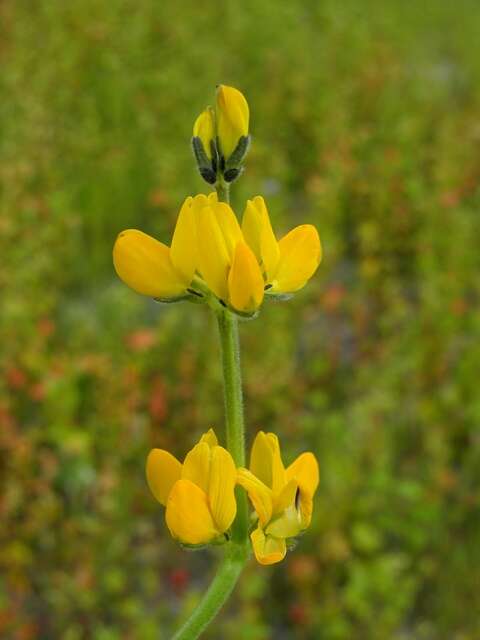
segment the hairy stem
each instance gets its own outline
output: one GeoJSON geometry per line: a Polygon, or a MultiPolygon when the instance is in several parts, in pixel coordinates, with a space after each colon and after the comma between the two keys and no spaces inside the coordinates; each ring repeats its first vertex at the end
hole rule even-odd
{"type": "Polygon", "coordinates": [[[190,617],[174,636],[172,640],[193,640],[199,637],[200,635],[215,617],[223,605],[230,595],[238,579],[248,556],[244,548],[237,545],[231,545],[229,551],[221,563],[213,580],[203,598],[198,606],[190,617]]]}
{"type": "Polygon", "coordinates": [[[230,203],[230,184],[220,179],[216,185],[216,189],[219,202],[223,202],[230,203]]]}

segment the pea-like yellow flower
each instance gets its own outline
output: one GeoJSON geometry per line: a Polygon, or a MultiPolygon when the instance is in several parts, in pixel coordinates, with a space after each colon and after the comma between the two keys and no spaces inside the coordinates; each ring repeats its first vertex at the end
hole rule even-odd
{"type": "Polygon", "coordinates": [[[247,101],[243,95],[239,90],[229,86],[223,85],[217,87],[216,101],[217,133],[219,140],[221,152],[227,161],[236,148],[241,138],[248,136],[249,124],[249,109],[247,101]]]}
{"type": "Polygon", "coordinates": [[[147,482],[155,498],[166,507],[166,523],[173,538],[178,539],[182,544],[197,545],[207,544],[224,538],[236,515],[236,504],[234,490],[236,479],[236,469],[230,453],[219,445],[214,431],[210,429],[187,455],[182,465],[174,456],[167,451],[160,449],[152,449],[147,457],[146,470],[147,482]]]}
{"type": "Polygon", "coordinates": [[[183,297],[192,280],[197,266],[197,236],[196,211],[208,201],[207,197],[202,194],[193,198],[189,196],[183,204],[179,213],[170,247],[137,229],[130,229],[120,232],[113,249],[113,260],[115,269],[119,277],[131,288],[138,293],[156,298],[165,299],[183,297]]]}
{"type": "Polygon", "coordinates": [[[262,269],[266,288],[271,293],[292,293],[302,288],[315,272],[321,260],[322,254],[320,239],[317,231],[314,226],[307,224],[297,226],[278,241],[273,231],[265,201],[260,195],[247,202],[242,221],[242,230],[246,241],[253,251],[262,269]]]}
{"type": "Polygon", "coordinates": [[[319,480],[318,464],[313,452],[302,453],[286,470],[283,464],[278,439],[274,434],[260,431],[255,438],[250,457],[250,470],[239,468],[237,472],[237,482],[246,489],[258,517],[258,527],[250,534],[255,555],[258,562],[265,565],[281,561],[286,553],[286,540],[297,535],[309,526],[312,517],[313,499],[319,480]]]}
{"type": "Polygon", "coordinates": [[[193,132],[193,136],[200,138],[203,146],[203,149],[209,160],[212,160],[212,143],[215,139],[216,134],[215,121],[215,117],[213,109],[211,107],[207,107],[198,117],[194,123],[193,132]]]}
{"type": "Polygon", "coordinates": [[[237,219],[231,207],[226,203],[210,200],[209,204],[199,210],[197,219],[198,231],[198,269],[202,277],[212,292],[221,300],[236,310],[247,314],[256,310],[262,304],[264,293],[264,283],[261,271],[254,254],[244,239],[243,234],[237,219]]]}

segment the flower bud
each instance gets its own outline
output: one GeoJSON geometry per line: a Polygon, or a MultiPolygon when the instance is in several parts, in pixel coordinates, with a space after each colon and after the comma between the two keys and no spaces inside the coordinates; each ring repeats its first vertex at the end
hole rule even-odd
{"type": "Polygon", "coordinates": [[[242,138],[248,137],[249,117],[249,109],[247,101],[241,92],[235,88],[224,85],[219,85],[217,89],[216,103],[217,131],[221,152],[227,162],[242,138]]]}
{"type": "Polygon", "coordinates": [[[214,113],[211,107],[207,107],[197,118],[194,124],[193,133],[194,138],[199,138],[203,146],[204,152],[209,161],[212,159],[212,149],[211,145],[215,138],[215,118],[214,113]]]}

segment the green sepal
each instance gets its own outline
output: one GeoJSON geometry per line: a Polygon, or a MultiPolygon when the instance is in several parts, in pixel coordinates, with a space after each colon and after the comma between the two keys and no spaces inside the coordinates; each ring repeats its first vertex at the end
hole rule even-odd
{"type": "Polygon", "coordinates": [[[216,180],[216,173],[212,170],[214,169],[203,167],[199,167],[199,172],[201,176],[207,183],[211,185],[215,184],[216,180]]]}
{"type": "Polygon", "coordinates": [[[199,544],[197,545],[184,543],[179,541],[179,544],[182,549],[186,551],[197,551],[205,549],[209,547],[211,543],[203,544],[199,544]]]}
{"type": "Polygon", "coordinates": [[[286,539],[286,545],[288,550],[290,551],[294,550],[297,546],[299,542],[299,541],[298,537],[292,537],[286,539]]]}
{"type": "Polygon", "coordinates": [[[225,168],[226,170],[238,168],[246,156],[249,150],[251,142],[251,135],[241,136],[234,150],[227,160],[226,159],[225,168]]]}
{"type": "Polygon", "coordinates": [[[243,167],[240,167],[236,168],[231,168],[226,170],[223,175],[224,180],[228,183],[231,183],[238,179],[243,172],[243,167]]]}
{"type": "Polygon", "coordinates": [[[269,289],[265,289],[265,297],[267,297],[275,301],[286,301],[291,299],[294,295],[294,293],[282,293],[272,292],[271,293],[269,289]]]}
{"type": "Polygon", "coordinates": [[[203,302],[204,298],[192,293],[187,293],[187,294],[175,297],[165,298],[153,298],[154,301],[161,304],[171,304],[186,301],[190,301],[194,302],[199,301],[203,302]]]}
{"type": "Polygon", "coordinates": [[[239,311],[234,308],[228,305],[228,309],[234,314],[243,320],[251,320],[255,319],[259,316],[260,310],[261,309],[258,309],[252,312],[245,312],[239,311]]]}
{"type": "Polygon", "coordinates": [[[202,142],[200,137],[194,136],[191,141],[192,145],[193,152],[199,169],[204,168],[211,168],[211,162],[206,153],[202,142]]]}
{"type": "Polygon", "coordinates": [[[220,546],[225,544],[230,541],[230,534],[224,533],[219,536],[208,543],[196,544],[198,545],[185,543],[178,541],[180,545],[184,550],[189,551],[193,551],[202,550],[211,546],[220,546]]]}

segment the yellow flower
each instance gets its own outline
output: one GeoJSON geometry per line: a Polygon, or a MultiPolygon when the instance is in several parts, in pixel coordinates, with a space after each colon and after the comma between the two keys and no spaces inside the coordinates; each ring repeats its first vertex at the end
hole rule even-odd
{"type": "Polygon", "coordinates": [[[200,138],[205,153],[210,161],[212,158],[212,153],[211,144],[215,137],[215,120],[214,113],[211,107],[207,107],[198,117],[194,123],[193,136],[200,138]]]}
{"type": "Polygon", "coordinates": [[[247,136],[249,127],[249,109],[247,101],[240,91],[232,87],[224,85],[219,85],[217,89],[216,100],[217,133],[220,143],[220,148],[223,155],[227,160],[236,148],[241,137],[247,136]]]}
{"type": "Polygon", "coordinates": [[[228,204],[210,199],[208,205],[199,210],[197,219],[198,231],[198,270],[212,292],[221,300],[230,305],[239,312],[250,313],[256,310],[262,304],[264,293],[264,283],[260,268],[252,251],[245,241],[238,221],[233,211],[228,204]]]}
{"type": "Polygon", "coordinates": [[[127,285],[138,293],[156,298],[175,298],[184,295],[192,280],[197,266],[197,253],[196,210],[207,202],[206,196],[200,195],[193,198],[189,196],[181,207],[170,247],[139,230],[131,229],[120,232],[113,249],[113,260],[115,269],[118,275],[127,285]]]}
{"type": "Polygon", "coordinates": [[[319,482],[318,464],[312,452],[302,453],[286,470],[282,461],[278,439],[274,434],[261,431],[256,436],[251,452],[250,470],[239,468],[237,472],[237,482],[245,488],[254,507],[258,518],[258,525],[251,535],[251,539],[257,562],[267,565],[281,561],[286,553],[286,539],[296,536],[310,525],[313,507],[313,498],[319,482]]]}
{"type": "Polygon", "coordinates": [[[271,293],[292,293],[302,288],[315,272],[321,260],[322,252],[318,233],[314,226],[306,224],[295,227],[278,242],[272,229],[267,209],[264,200],[260,195],[247,202],[242,222],[242,229],[245,239],[253,251],[262,269],[266,287],[271,293]]]}
{"type": "Polygon", "coordinates": [[[223,536],[229,529],[236,515],[236,503],[234,493],[236,478],[236,469],[230,453],[219,445],[214,431],[210,429],[187,455],[182,465],[176,458],[167,451],[160,449],[152,449],[147,457],[146,470],[147,482],[155,498],[166,507],[166,522],[172,537],[185,544],[196,545],[209,543],[223,536]]]}

